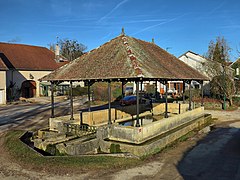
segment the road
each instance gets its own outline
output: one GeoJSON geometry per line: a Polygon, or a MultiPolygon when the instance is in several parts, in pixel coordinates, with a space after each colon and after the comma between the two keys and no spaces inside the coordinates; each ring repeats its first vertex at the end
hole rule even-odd
{"type": "MultiPolygon", "coordinates": [[[[35,130],[41,128],[48,125],[48,120],[50,117],[51,110],[51,106],[50,102],[43,101],[45,102],[43,102],[28,103],[24,103],[5,105],[1,105],[0,108],[0,134],[10,129],[35,130]]],[[[68,100],[62,100],[54,103],[55,109],[55,116],[58,116],[70,114],[70,101],[68,100]]],[[[85,107],[84,103],[88,100],[86,98],[82,98],[80,99],[75,99],[74,102],[74,113],[78,113],[78,110],[85,107]]]]}

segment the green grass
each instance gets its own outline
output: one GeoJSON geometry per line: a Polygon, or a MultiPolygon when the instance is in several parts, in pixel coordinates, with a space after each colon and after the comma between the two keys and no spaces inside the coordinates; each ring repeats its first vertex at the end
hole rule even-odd
{"type": "Polygon", "coordinates": [[[125,158],[116,157],[100,156],[77,157],[71,156],[54,157],[54,156],[45,157],[40,155],[31,149],[19,140],[19,137],[25,132],[21,131],[10,131],[5,135],[5,139],[4,144],[5,148],[14,159],[16,161],[22,165],[28,166],[32,169],[41,170],[52,172],[60,173],[64,173],[69,170],[74,171],[74,170],[81,171],[103,169],[111,169],[132,166],[141,163],[141,161],[137,159],[125,158]]]}

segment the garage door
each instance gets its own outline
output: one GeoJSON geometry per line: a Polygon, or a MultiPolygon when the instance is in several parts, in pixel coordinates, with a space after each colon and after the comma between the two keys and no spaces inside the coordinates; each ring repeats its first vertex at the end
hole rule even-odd
{"type": "Polygon", "coordinates": [[[0,90],[0,104],[3,104],[3,90],[0,90]]]}

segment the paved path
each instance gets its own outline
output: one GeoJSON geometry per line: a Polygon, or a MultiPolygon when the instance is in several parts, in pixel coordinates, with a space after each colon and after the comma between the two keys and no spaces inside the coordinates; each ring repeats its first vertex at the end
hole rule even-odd
{"type": "MultiPolygon", "coordinates": [[[[51,111],[51,106],[50,102],[47,102],[43,101],[45,102],[35,103],[23,103],[12,105],[1,105],[0,108],[0,134],[5,131],[9,129],[17,128],[25,130],[35,130],[40,128],[44,126],[47,126],[51,111]]],[[[63,101],[54,103],[55,109],[55,115],[57,116],[70,114],[70,104],[69,100],[65,100],[63,101]]],[[[86,101],[86,97],[82,99],[74,100],[74,107],[75,113],[78,113],[79,107],[83,107],[83,105],[86,101]]]]}
{"type": "Polygon", "coordinates": [[[177,166],[180,174],[182,175],[184,179],[204,179],[219,180],[217,179],[226,180],[232,180],[236,180],[240,179],[240,116],[240,110],[231,112],[229,111],[209,111],[214,117],[218,118],[217,125],[217,129],[216,129],[203,139],[199,141],[197,146],[190,151],[186,153],[184,157],[177,166]]]}

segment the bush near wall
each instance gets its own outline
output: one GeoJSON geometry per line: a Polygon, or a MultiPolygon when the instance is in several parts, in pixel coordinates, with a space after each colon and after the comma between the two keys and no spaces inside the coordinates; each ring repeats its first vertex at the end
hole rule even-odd
{"type": "MultiPolygon", "coordinates": [[[[88,93],[88,87],[84,87],[79,86],[75,87],[71,90],[73,90],[73,96],[78,96],[87,95],[88,93]]],[[[70,93],[70,87],[68,92],[67,90],[67,94],[65,95],[69,95],[70,93]]]]}
{"type": "Polygon", "coordinates": [[[155,94],[155,85],[146,84],[145,87],[145,89],[146,93],[151,94],[155,94]]]}
{"type": "MultiPolygon", "coordinates": [[[[92,87],[94,100],[103,101],[108,101],[108,83],[104,82],[97,82],[99,83],[95,83],[92,87]]],[[[111,99],[114,100],[118,98],[120,96],[121,96],[122,91],[121,88],[121,83],[117,83],[117,82],[115,83],[111,83],[111,99]]]]}
{"type": "MultiPolygon", "coordinates": [[[[200,98],[201,96],[201,90],[199,89],[193,89],[191,90],[192,96],[192,98],[200,98]]],[[[185,90],[184,94],[186,98],[189,98],[189,90],[185,90]]]]}

